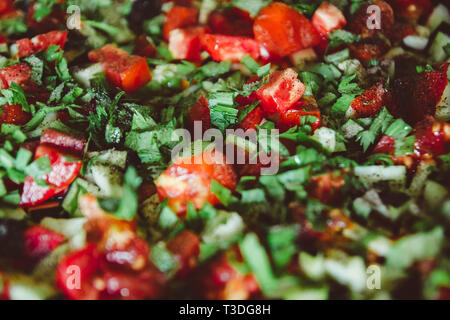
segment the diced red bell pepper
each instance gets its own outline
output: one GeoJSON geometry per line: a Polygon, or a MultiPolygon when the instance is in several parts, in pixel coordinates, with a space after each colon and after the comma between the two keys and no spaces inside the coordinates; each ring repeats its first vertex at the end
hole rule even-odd
{"type": "Polygon", "coordinates": [[[376,115],[381,110],[383,106],[390,108],[393,103],[392,96],[390,92],[385,87],[385,82],[378,82],[362,94],[356,97],[350,105],[349,109],[347,111],[346,116],[350,118],[361,118],[372,117],[376,115]]]}
{"type": "Polygon", "coordinates": [[[174,256],[179,266],[177,270],[176,277],[184,277],[191,271],[195,268],[200,252],[200,241],[198,236],[194,233],[188,230],[184,231],[167,242],[166,247],[174,256]]]}
{"type": "Polygon", "coordinates": [[[412,23],[416,23],[421,16],[425,16],[430,13],[433,6],[430,0],[394,0],[390,2],[395,13],[396,18],[407,21],[412,23]]]}
{"type": "Polygon", "coordinates": [[[170,36],[170,32],[175,29],[181,28],[185,28],[191,26],[197,25],[197,17],[198,13],[196,9],[180,6],[173,5],[169,11],[166,15],[166,19],[165,23],[163,27],[163,35],[166,40],[168,40],[170,36]]]}
{"type": "Polygon", "coordinates": [[[39,259],[47,255],[51,252],[57,247],[65,240],[65,236],[62,234],[48,229],[38,225],[36,225],[27,229],[24,233],[24,242],[25,252],[28,257],[34,259],[39,259]]]}
{"type": "Polygon", "coordinates": [[[256,95],[261,102],[260,105],[266,115],[271,115],[278,112],[283,113],[302,97],[306,89],[305,85],[297,78],[298,74],[293,69],[289,68],[282,71],[273,71],[269,76],[269,81],[256,91],[256,95]]]}
{"type": "MultiPolygon", "coordinates": [[[[264,115],[263,110],[258,106],[257,106],[247,114],[241,122],[240,121],[239,127],[245,130],[252,129],[256,129],[256,125],[259,125],[263,119],[264,115]]],[[[241,113],[243,109],[244,111],[244,107],[240,107],[239,109],[241,113]]]]}
{"type": "Polygon", "coordinates": [[[254,40],[250,38],[233,36],[221,35],[205,34],[202,40],[205,50],[209,53],[213,60],[218,61],[225,61],[240,62],[244,56],[248,54],[254,59],[258,59],[260,54],[260,49],[258,43],[254,40]]]}
{"type": "Polygon", "coordinates": [[[247,13],[247,17],[237,14],[235,8],[231,8],[222,12],[215,11],[210,14],[208,18],[208,25],[211,29],[213,34],[218,34],[234,36],[248,37],[253,38],[253,19],[251,19],[247,13]]]}
{"type": "Polygon", "coordinates": [[[104,71],[109,81],[115,86],[119,87],[127,93],[132,93],[151,80],[151,74],[145,58],[134,55],[128,55],[128,53],[121,49],[117,48],[113,45],[107,45],[101,48],[91,51],[88,55],[89,59],[94,62],[99,62],[103,64],[104,71]]]}
{"type": "Polygon", "coordinates": [[[134,53],[140,56],[146,57],[149,58],[153,57],[156,52],[156,50],[153,44],[148,40],[146,35],[144,34],[143,34],[136,38],[134,45],[135,43],[134,53]]]}
{"type": "Polygon", "coordinates": [[[41,144],[49,144],[74,154],[81,155],[83,154],[86,143],[86,139],[77,137],[73,135],[56,130],[51,128],[47,128],[42,132],[40,140],[41,144]]]}
{"type": "Polygon", "coordinates": [[[349,30],[356,34],[362,35],[362,38],[371,38],[375,36],[379,33],[381,33],[389,38],[392,31],[392,27],[394,23],[394,12],[391,6],[386,2],[382,0],[378,0],[361,6],[357,11],[349,20],[349,24],[348,26],[349,30]],[[380,11],[379,26],[376,26],[375,23],[377,18],[375,12],[375,15],[372,9],[368,11],[368,7],[372,5],[378,7],[380,11]]]}
{"type": "Polygon", "coordinates": [[[18,46],[18,56],[22,57],[30,55],[40,50],[46,50],[52,45],[58,45],[63,50],[65,43],[67,39],[68,31],[50,31],[50,32],[42,34],[37,35],[31,39],[25,38],[15,41],[18,46]]]}
{"type": "Polygon", "coordinates": [[[197,61],[201,60],[202,42],[201,40],[206,31],[205,27],[191,27],[189,28],[179,29],[175,29],[170,32],[169,39],[169,43],[168,47],[174,59],[184,60],[197,61]]]}
{"type": "Polygon", "coordinates": [[[195,121],[201,121],[202,127],[202,132],[203,132],[211,127],[210,116],[210,111],[208,102],[204,95],[202,95],[198,100],[188,111],[188,116],[190,124],[191,131],[194,132],[194,127],[195,121]]]}
{"type": "Polygon", "coordinates": [[[225,187],[233,191],[236,188],[237,178],[232,166],[226,163],[225,157],[217,151],[200,153],[190,158],[180,158],[163,173],[159,176],[155,182],[160,199],[168,198],[168,205],[175,213],[181,216],[185,214],[188,202],[192,203],[196,209],[200,209],[207,202],[213,205],[219,204],[219,200],[211,191],[211,184],[213,179],[225,187]]]}
{"type": "Polygon", "coordinates": [[[324,34],[322,35],[327,35],[331,32],[337,29],[340,29],[347,24],[344,14],[334,5],[327,2],[323,2],[315,11],[311,21],[313,25],[319,33],[324,34]]]}
{"type": "Polygon", "coordinates": [[[2,15],[10,12],[14,10],[13,1],[11,0],[0,0],[0,15],[2,15]]]}
{"type": "Polygon", "coordinates": [[[284,57],[305,48],[313,47],[319,44],[321,37],[309,20],[292,7],[279,2],[272,2],[270,5],[262,9],[256,19],[253,28],[256,41],[267,50],[271,57],[284,57]]]}
{"type": "Polygon", "coordinates": [[[4,123],[11,124],[22,125],[28,122],[31,117],[30,114],[24,111],[23,110],[21,105],[12,105],[6,104],[0,107],[1,111],[0,118],[0,125],[4,123]]]}
{"type": "Polygon", "coordinates": [[[95,244],[88,244],[88,245],[65,256],[59,263],[56,272],[56,281],[57,285],[70,300],[95,300],[99,298],[99,291],[95,288],[91,278],[101,270],[101,262],[97,248],[95,244]]]}
{"type": "Polygon", "coordinates": [[[321,126],[320,110],[315,100],[312,96],[305,96],[300,100],[290,109],[285,112],[280,113],[279,118],[277,122],[277,126],[280,130],[285,131],[292,127],[300,125],[302,117],[307,116],[313,116],[317,118],[317,120],[311,124],[312,133],[321,126]]]}
{"type": "Polygon", "coordinates": [[[30,83],[31,75],[31,67],[26,63],[22,62],[14,65],[8,66],[0,70],[0,88],[5,89],[9,88],[12,82],[14,82],[20,86],[25,86],[30,83]]]}
{"type": "Polygon", "coordinates": [[[35,159],[37,159],[43,156],[48,156],[51,166],[51,172],[41,177],[50,185],[46,186],[39,186],[32,177],[28,176],[25,180],[20,205],[23,207],[29,207],[41,203],[62,192],[71,184],[78,174],[82,165],[82,161],[74,155],[66,154],[60,149],[51,146],[46,144],[41,144],[36,148],[35,159]]]}

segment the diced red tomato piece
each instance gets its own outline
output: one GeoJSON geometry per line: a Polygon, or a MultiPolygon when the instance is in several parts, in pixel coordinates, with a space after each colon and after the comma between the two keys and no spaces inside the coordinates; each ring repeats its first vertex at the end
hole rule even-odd
{"type": "Polygon", "coordinates": [[[180,6],[173,5],[169,11],[166,16],[166,20],[163,29],[163,35],[166,40],[168,40],[170,36],[170,32],[175,29],[188,27],[193,26],[197,24],[197,17],[198,13],[195,8],[191,8],[180,6]]]}
{"type": "Polygon", "coordinates": [[[280,116],[277,123],[277,126],[280,130],[285,131],[292,127],[300,125],[302,117],[307,116],[314,116],[318,119],[311,124],[312,133],[313,131],[321,126],[320,110],[315,100],[312,96],[305,96],[296,103],[295,103],[293,107],[285,112],[280,113],[280,116]]]}
{"type": "Polygon", "coordinates": [[[200,241],[198,236],[194,233],[188,230],[184,231],[167,242],[166,246],[168,250],[172,252],[179,265],[177,272],[177,277],[182,277],[187,275],[191,271],[195,268],[200,252],[200,241]]]}
{"type": "Polygon", "coordinates": [[[65,190],[73,181],[79,173],[82,165],[82,161],[74,155],[70,154],[65,154],[62,150],[46,144],[40,144],[36,149],[35,156],[35,160],[43,156],[48,156],[51,166],[51,171],[42,177],[50,186],[39,186],[32,177],[28,176],[25,181],[20,203],[22,207],[29,207],[43,202],[65,190]]]}
{"type": "Polygon", "coordinates": [[[4,123],[20,125],[22,125],[29,121],[30,117],[31,118],[30,114],[24,111],[23,110],[21,105],[12,105],[6,104],[0,107],[1,111],[0,118],[0,125],[4,123]]]}
{"type": "Polygon", "coordinates": [[[375,1],[361,6],[357,11],[349,20],[349,24],[348,26],[349,30],[353,32],[362,36],[362,38],[370,38],[376,36],[380,32],[389,38],[391,33],[394,22],[394,12],[392,8],[389,4],[384,1],[380,0],[375,1]],[[380,21],[379,28],[373,28],[375,27],[374,23],[376,18],[376,11],[371,10],[370,9],[368,13],[368,7],[372,5],[377,6],[380,10],[380,21]]]}
{"type": "Polygon", "coordinates": [[[18,46],[18,56],[22,57],[30,55],[40,50],[46,50],[52,45],[58,45],[63,50],[65,43],[67,39],[68,31],[49,31],[51,32],[37,35],[31,39],[25,38],[15,41],[18,46]]]}
{"type": "Polygon", "coordinates": [[[150,251],[146,242],[134,234],[136,233],[130,234],[128,229],[122,230],[118,229],[116,224],[112,223],[109,230],[106,233],[102,242],[103,246],[102,247],[105,256],[105,260],[110,264],[122,267],[124,270],[137,271],[143,270],[147,266],[148,258],[150,251]],[[122,238],[127,238],[124,242],[122,238]]]}
{"type": "Polygon", "coordinates": [[[385,41],[379,38],[367,38],[369,39],[364,39],[360,42],[349,45],[351,56],[359,60],[364,63],[366,63],[370,60],[379,58],[383,55],[388,51],[390,47],[386,43],[385,41]]]}
{"type": "Polygon", "coordinates": [[[149,58],[153,57],[156,52],[156,50],[153,44],[148,40],[146,35],[144,34],[143,34],[136,38],[135,43],[134,53],[140,56],[148,57],[149,58]]]}
{"type": "Polygon", "coordinates": [[[24,241],[25,251],[26,255],[30,258],[39,259],[45,256],[51,252],[57,247],[65,240],[65,236],[62,234],[48,229],[38,225],[36,225],[27,229],[24,233],[24,241]]]}
{"type": "Polygon", "coordinates": [[[390,2],[397,18],[408,21],[409,22],[416,23],[421,16],[425,16],[430,13],[432,8],[432,4],[430,0],[394,0],[390,2]]]}
{"type": "Polygon", "coordinates": [[[75,251],[69,254],[62,259],[59,264],[56,271],[56,281],[57,285],[69,299],[76,300],[95,300],[99,298],[99,292],[95,287],[91,278],[95,275],[100,272],[101,266],[101,262],[98,251],[95,244],[89,244],[81,249],[75,251]]]}
{"type": "Polygon", "coordinates": [[[14,82],[20,86],[25,86],[30,83],[31,75],[31,67],[26,63],[22,62],[14,65],[8,66],[0,70],[0,89],[8,89],[12,82],[14,82]]]}
{"type": "Polygon", "coordinates": [[[188,111],[188,116],[190,123],[191,130],[194,131],[194,122],[197,121],[201,121],[202,125],[202,132],[205,130],[209,129],[211,127],[210,116],[210,111],[208,102],[204,95],[202,95],[198,100],[188,111]]]}
{"type": "MultiPolygon", "coordinates": [[[[259,125],[263,119],[264,115],[263,110],[258,106],[257,106],[247,114],[244,118],[239,125],[239,127],[245,130],[252,129],[256,129],[256,125],[259,125]]],[[[245,108],[241,107],[240,112],[245,108]]]]}
{"type": "Polygon", "coordinates": [[[262,9],[256,19],[253,28],[256,41],[268,51],[271,57],[282,57],[287,56],[302,49],[316,46],[320,41],[320,35],[306,17],[293,8],[280,2],[272,2],[270,5],[262,9]]]}
{"type": "Polygon", "coordinates": [[[88,55],[89,59],[94,62],[101,62],[103,65],[105,74],[110,82],[115,86],[119,87],[127,93],[132,93],[151,80],[151,74],[145,58],[134,55],[129,55],[124,50],[117,48],[113,45],[107,45],[101,48],[91,51],[88,55]]]}
{"type": "Polygon", "coordinates": [[[306,89],[303,83],[297,78],[298,74],[293,69],[289,68],[282,71],[273,71],[269,76],[269,82],[256,91],[256,95],[261,101],[260,105],[266,115],[271,115],[277,112],[283,113],[302,97],[306,89]]]}
{"type": "Polygon", "coordinates": [[[53,188],[48,186],[40,186],[36,183],[32,177],[28,176],[25,179],[25,180],[21,197],[20,204],[21,207],[29,207],[34,206],[43,202],[64,191],[64,188],[60,189],[53,188]]]}
{"type": "Polygon", "coordinates": [[[0,0],[0,14],[5,14],[14,10],[13,1],[11,0],[0,0]]]}
{"type": "Polygon", "coordinates": [[[73,135],[56,130],[51,128],[47,128],[42,132],[40,140],[41,144],[50,144],[57,147],[75,154],[81,155],[84,151],[86,143],[86,139],[77,137],[73,135]]]}
{"type": "Polygon", "coordinates": [[[235,8],[231,8],[222,12],[215,11],[211,13],[208,18],[208,26],[212,29],[212,33],[225,35],[247,37],[253,38],[253,21],[247,13],[247,17],[240,15],[236,14],[235,8]]]}
{"type": "Polygon", "coordinates": [[[245,55],[249,54],[252,58],[257,59],[259,58],[260,51],[258,43],[254,40],[250,38],[233,36],[205,34],[202,40],[205,50],[209,53],[213,60],[218,61],[225,61],[240,62],[245,55]]]}
{"type": "Polygon", "coordinates": [[[168,198],[168,205],[176,214],[183,216],[186,210],[189,201],[198,209],[202,208],[206,201],[213,205],[220,203],[217,198],[211,191],[211,184],[213,179],[230,190],[234,190],[237,182],[237,178],[232,166],[226,163],[225,157],[217,151],[199,153],[191,158],[183,158],[179,159],[157,178],[155,182],[160,199],[168,198]]]}
{"type": "Polygon", "coordinates": [[[315,11],[311,21],[313,25],[320,34],[326,35],[333,31],[337,29],[340,29],[347,24],[344,14],[334,5],[327,2],[323,2],[315,11]]]}
{"type": "Polygon", "coordinates": [[[81,168],[82,162],[77,156],[70,154],[66,154],[60,149],[46,144],[42,144],[37,147],[35,154],[35,160],[43,156],[48,156],[51,166],[51,172],[47,174],[43,177],[48,183],[57,188],[64,188],[69,186],[71,182],[75,179],[79,172],[81,168]]]}
{"type": "Polygon", "coordinates": [[[202,42],[201,40],[206,31],[205,27],[189,27],[191,28],[179,29],[175,29],[170,32],[169,39],[169,49],[174,59],[187,60],[196,61],[201,60],[202,42]]]}
{"type": "Polygon", "coordinates": [[[390,108],[393,102],[391,93],[385,88],[385,82],[378,82],[362,94],[355,98],[347,111],[346,116],[350,118],[359,118],[372,117],[376,115],[381,110],[383,106],[390,108]]]}

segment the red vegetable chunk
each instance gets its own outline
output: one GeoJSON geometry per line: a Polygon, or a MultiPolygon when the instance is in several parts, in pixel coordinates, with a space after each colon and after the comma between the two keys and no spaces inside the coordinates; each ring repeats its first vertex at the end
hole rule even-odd
{"type": "Polygon", "coordinates": [[[75,154],[82,154],[84,150],[86,143],[86,139],[77,137],[73,135],[56,130],[51,128],[47,128],[42,132],[40,140],[41,144],[50,144],[57,147],[75,154]]]}
{"type": "Polygon", "coordinates": [[[253,29],[256,41],[266,49],[271,57],[277,58],[286,56],[305,48],[313,47],[319,44],[321,40],[320,35],[306,17],[293,8],[279,2],[274,2],[261,10],[255,21],[253,29]]]}
{"type": "Polygon", "coordinates": [[[91,51],[88,55],[89,59],[94,62],[99,62],[103,64],[104,71],[108,79],[113,85],[118,87],[128,93],[132,93],[151,80],[151,74],[145,58],[134,55],[128,55],[127,52],[112,45],[107,45],[102,48],[91,51]]]}
{"type": "Polygon", "coordinates": [[[25,250],[27,256],[31,258],[38,259],[43,257],[47,255],[51,252],[57,247],[65,240],[65,236],[62,234],[48,229],[38,225],[36,225],[29,228],[24,232],[24,236],[25,250]]]}
{"type": "Polygon", "coordinates": [[[224,155],[216,151],[200,153],[190,158],[180,158],[163,173],[159,176],[155,182],[160,199],[168,198],[168,205],[176,214],[181,215],[185,214],[188,202],[192,203],[196,209],[200,209],[207,202],[213,205],[219,204],[219,200],[211,191],[211,186],[212,180],[215,180],[223,186],[231,190],[235,189],[237,181],[236,175],[231,165],[227,164],[224,155]]]}
{"type": "Polygon", "coordinates": [[[20,86],[25,86],[30,83],[31,75],[31,67],[26,63],[22,62],[14,65],[8,66],[0,70],[0,89],[8,89],[13,81],[20,86]]]}
{"type": "Polygon", "coordinates": [[[257,59],[259,58],[259,51],[260,51],[258,43],[254,40],[250,38],[233,36],[219,35],[207,34],[203,36],[203,45],[205,49],[211,56],[213,60],[218,61],[225,61],[240,62],[245,55],[249,54],[252,58],[257,59]]]}
{"type": "Polygon", "coordinates": [[[175,29],[170,32],[169,39],[169,49],[174,59],[197,61],[201,60],[202,40],[201,42],[202,37],[207,30],[203,27],[190,27],[192,28],[179,29],[175,29]]]}
{"type": "Polygon", "coordinates": [[[1,112],[0,117],[0,125],[4,123],[10,124],[21,125],[22,125],[29,121],[30,117],[30,114],[24,111],[23,110],[21,105],[12,105],[6,104],[0,107],[1,112]]]}
{"type": "Polygon", "coordinates": [[[346,25],[346,20],[344,14],[335,6],[327,2],[323,2],[316,10],[312,18],[312,23],[318,32],[324,35],[326,35],[333,31],[337,29],[341,29],[342,27],[346,25]]]}
{"type": "Polygon", "coordinates": [[[171,31],[179,28],[183,28],[196,25],[197,23],[197,14],[198,16],[197,9],[180,6],[173,5],[169,11],[166,16],[166,20],[163,29],[163,35],[166,40],[168,40],[170,36],[171,31]]]}
{"type": "Polygon", "coordinates": [[[294,126],[299,126],[302,122],[302,117],[309,116],[313,116],[318,119],[311,124],[310,123],[312,131],[313,131],[321,126],[320,114],[320,110],[315,99],[311,96],[305,96],[296,103],[295,103],[293,107],[285,112],[281,113],[277,123],[277,126],[280,130],[285,131],[294,126]]]}
{"type": "Polygon", "coordinates": [[[392,96],[390,92],[385,88],[385,82],[379,82],[354,99],[347,111],[346,116],[350,118],[359,118],[372,117],[376,115],[381,110],[383,106],[390,108],[392,105],[392,96]]]}
{"type": "Polygon", "coordinates": [[[58,45],[63,50],[65,43],[67,39],[68,31],[51,31],[44,34],[37,35],[31,39],[25,38],[15,41],[18,46],[18,56],[22,57],[30,55],[40,50],[46,50],[52,45],[58,45]]]}
{"type": "Polygon", "coordinates": [[[277,112],[283,113],[302,97],[306,89],[305,85],[297,78],[297,74],[293,69],[289,68],[282,71],[273,71],[269,77],[269,82],[256,91],[256,95],[261,102],[260,105],[266,115],[271,115],[277,112]]]}

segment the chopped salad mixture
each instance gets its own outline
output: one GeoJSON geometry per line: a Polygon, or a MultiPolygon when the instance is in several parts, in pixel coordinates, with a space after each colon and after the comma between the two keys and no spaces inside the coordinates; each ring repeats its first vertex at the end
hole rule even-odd
{"type": "Polygon", "coordinates": [[[284,0],[0,0],[0,299],[450,299],[450,13],[446,4],[428,0],[284,0]],[[253,133],[251,139],[238,133],[253,133]],[[183,141],[183,153],[176,153],[183,141]]]}

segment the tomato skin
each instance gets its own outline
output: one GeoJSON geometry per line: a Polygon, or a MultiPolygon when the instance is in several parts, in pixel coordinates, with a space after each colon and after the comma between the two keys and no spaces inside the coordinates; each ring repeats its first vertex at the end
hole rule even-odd
{"type": "Polygon", "coordinates": [[[128,53],[121,49],[109,44],[101,48],[89,52],[88,57],[92,62],[98,62],[102,63],[106,76],[112,85],[119,87],[127,93],[132,93],[151,80],[151,74],[145,58],[134,55],[128,55],[128,53]]]}
{"type": "Polygon", "coordinates": [[[58,147],[71,153],[81,155],[84,151],[86,143],[86,139],[76,137],[67,133],[62,132],[51,128],[47,128],[42,132],[40,140],[40,144],[50,144],[54,146],[58,147]]]}
{"type": "Polygon", "coordinates": [[[417,123],[414,128],[414,132],[416,139],[414,147],[415,154],[422,159],[433,158],[450,152],[450,124],[436,121],[431,117],[429,116],[417,123]]]}
{"type": "Polygon", "coordinates": [[[7,66],[0,70],[0,89],[8,89],[13,81],[20,86],[25,86],[30,83],[31,75],[31,67],[26,63],[22,62],[15,65],[7,66]]]}
{"type": "Polygon", "coordinates": [[[386,42],[378,38],[367,38],[369,39],[364,39],[360,42],[349,45],[351,56],[357,59],[366,64],[370,60],[379,58],[386,53],[390,49],[386,42]]]}
{"type": "Polygon", "coordinates": [[[171,52],[174,59],[188,60],[193,61],[197,61],[201,60],[202,42],[202,37],[207,31],[207,29],[203,27],[191,27],[189,28],[179,29],[175,29],[170,32],[169,39],[169,49],[171,52]]]}
{"type": "Polygon", "coordinates": [[[22,57],[30,55],[40,50],[47,50],[52,44],[60,46],[61,49],[64,49],[64,46],[67,39],[68,31],[51,31],[47,33],[41,34],[36,36],[31,39],[25,38],[17,40],[16,43],[18,46],[18,57],[22,57]]]}
{"type": "Polygon", "coordinates": [[[180,6],[173,5],[167,14],[165,23],[163,27],[163,35],[166,40],[168,40],[170,36],[170,32],[175,29],[188,27],[193,26],[197,24],[197,17],[198,13],[196,9],[180,6]]]}
{"type": "Polygon", "coordinates": [[[297,78],[298,74],[293,69],[289,68],[282,71],[273,71],[269,77],[269,82],[256,91],[256,95],[261,101],[260,105],[266,115],[272,115],[278,112],[283,113],[302,97],[306,89],[303,83],[297,78]]]}
{"type": "Polygon", "coordinates": [[[337,174],[333,172],[323,174],[311,177],[311,184],[308,188],[308,194],[312,197],[317,199],[324,203],[328,204],[337,203],[342,200],[340,189],[344,186],[344,177],[342,172],[337,174]]]}
{"type": "Polygon", "coordinates": [[[28,257],[34,259],[39,259],[47,255],[51,252],[57,247],[65,240],[65,236],[62,234],[43,227],[38,225],[36,225],[27,229],[24,233],[24,242],[25,252],[28,257]]]}
{"type": "Polygon", "coordinates": [[[254,40],[250,38],[233,36],[221,35],[205,34],[202,38],[202,42],[205,49],[215,61],[225,61],[240,62],[244,56],[248,54],[254,59],[258,59],[260,54],[259,51],[259,47],[258,43],[254,40]]]}
{"type": "Polygon", "coordinates": [[[262,9],[255,20],[253,29],[256,41],[262,46],[274,57],[283,57],[291,54],[305,48],[313,47],[319,44],[320,40],[320,35],[306,17],[305,17],[296,10],[289,6],[279,2],[274,2],[262,9]]]}
{"type": "Polygon", "coordinates": [[[161,200],[167,197],[169,207],[177,214],[181,216],[185,214],[188,202],[191,201],[196,209],[200,209],[207,202],[213,205],[219,204],[219,201],[211,191],[211,184],[213,179],[227,188],[233,191],[237,183],[237,177],[231,165],[227,164],[224,155],[217,151],[206,152],[200,153],[190,158],[180,158],[158,177],[155,182],[158,194],[161,200]]]}
{"type": "Polygon", "coordinates": [[[21,105],[11,105],[7,104],[0,107],[2,111],[0,115],[0,126],[4,123],[11,124],[22,125],[28,122],[31,117],[30,114],[24,111],[23,110],[21,105]]]}
{"type": "Polygon", "coordinates": [[[186,230],[184,231],[167,242],[166,248],[173,253],[179,265],[176,275],[178,277],[184,277],[188,274],[195,268],[200,252],[200,240],[198,236],[194,233],[190,231],[186,230]]]}
{"type": "Polygon", "coordinates": [[[313,25],[319,33],[323,35],[327,35],[331,32],[335,30],[340,29],[345,26],[347,22],[343,13],[335,6],[327,2],[323,2],[315,11],[311,21],[313,25]]]}
{"type": "Polygon", "coordinates": [[[285,112],[281,113],[279,118],[277,122],[277,126],[281,131],[285,131],[292,127],[300,125],[302,116],[313,116],[317,117],[317,120],[311,124],[312,133],[321,126],[320,110],[315,99],[311,96],[305,96],[296,103],[289,109],[285,112]]]}
{"type": "Polygon", "coordinates": [[[346,115],[351,118],[359,118],[372,117],[376,115],[382,108],[384,106],[391,108],[393,101],[391,93],[385,88],[385,82],[379,82],[374,85],[368,89],[362,94],[356,97],[351,104],[348,110],[346,115]]]}

